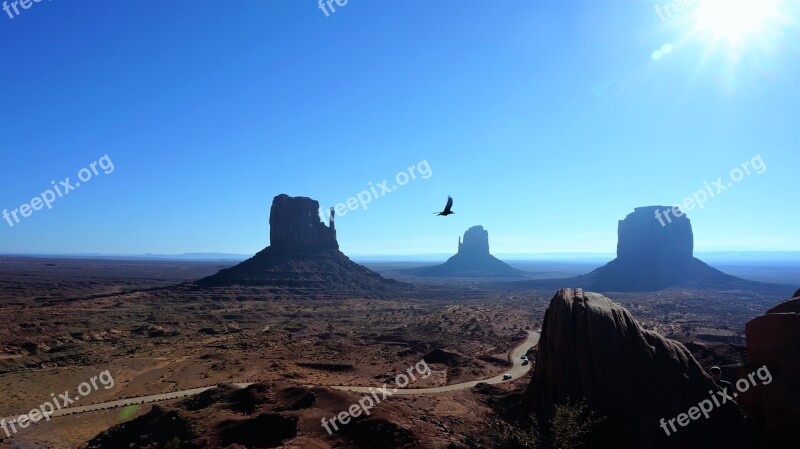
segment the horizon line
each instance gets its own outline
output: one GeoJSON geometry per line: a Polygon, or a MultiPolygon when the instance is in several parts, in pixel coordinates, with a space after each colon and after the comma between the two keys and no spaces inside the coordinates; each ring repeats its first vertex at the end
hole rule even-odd
{"type": "MultiPolygon", "coordinates": [[[[122,253],[98,253],[94,252],[80,253],[67,252],[63,253],[53,252],[0,252],[0,257],[57,257],[98,258],[108,257],[121,258],[127,257],[138,258],[167,258],[208,257],[202,260],[221,260],[237,258],[251,258],[255,253],[248,254],[243,253],[209,252],[159,253],[149,253],[130,254],[122,253]]],[[[594,257],[607,256],[616,257],[616,252],[551,252],[503,252],[491,253],[496,256],[508,256],[512,257],[527,256],[579,256],[594,257]]],[[[348,254],[348,257],[357,258],[372,258],[387,257],[391,258],[406,257],[449,257],[455,253],[449,252],[436,252],[432,253],[356,253],[348,254]]],[[[728,254],[732,253],[763,254],[800,255],[800,250],[729,250],[695,250],[694,254],[728,254]]]]}

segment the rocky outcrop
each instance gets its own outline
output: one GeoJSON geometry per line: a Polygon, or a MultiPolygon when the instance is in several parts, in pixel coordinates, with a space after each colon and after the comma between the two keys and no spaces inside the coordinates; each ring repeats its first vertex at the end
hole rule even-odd
{"type": "Polygon", "coordinates": [[[672,208],[662,206],[639,207],[618,224],[618,235],[617,258],[606,265],[586,275],[586,288],[599,291],[650,291],[659,290],[673,286],[693,286],[709,288],[732,283],[747,282],[718,271],[693,256],[693,234],[690,221],[684,213],[678,218],[669,212],[670,222],[663,218],[672,208]]]}
{"type": "Polygon", "coordinates": [[[755,318],[746,324],[747,362],[738,373],[738,379],[744,379],[761,369],[756,385],[741,394],[740,401],[763,443],[764,447],[774,449],[795,448],[800,438],[800,290],[793,299],[784,302],[769,310],[763,315],[755,318]]]}
{"type": "Polygon", "coordinates": [[[298,294],[314,297],[364,296],[369,297],[411,290],[411,285],[384,278],[371,270],[353,262],[340,251],[336,237],[333,210],[330,217],[330,226],[326,226],[318,216],[319,205],[317,201],[304,197],[292,197],[282,194],[274,198],[270,213],[270,245],[251,258],[233,267],[222,270],[197,282],[199,287],[223,287],[235,285],[244,286],[271,287],[273,293],[288,294],[298,294]]]}
{"type": "Polygon", "coordinates": [[[484,230],[482,226],[472,226],[464,233],[463,240],[459,236],[458,245],[458,249],[457,253],[464,256],[477,257],[484,257],[490,254],[489,247],[488,231],[484,230]]]}
{"type": "Polygon", "coordinates": [[[693,234],[690,220],[683,214],[676,218],[671,208],[663,206],[638,207],[618,223],[618,234],[617,257],[605,265],[587,274],[567,279],[555,279],[520,282],[510,288],[558,288],[569,285],[595,291],[608,292],[657,291],[672,287],[699,288],[742,288],[763,287],[767,285],[734,277],[713,268],[693,256],[693,234]]]}
{"type": "Polygon", "coordinates": [[[689,261],[693,256],[693,235],[691,223],[687,216],[683,214],[678,218],[669,217],[671,222],[658,218],[664,215],[664,211],[672,209],[662,206],[638,207],[624,219],[619,221],[618,232],[617,257],[622,259],[634,261],[656,261],[664,265],[689,261]]]}
{"type": "Polygon", "coordinates": [[[285,382],[254,383],[244,388],[227,385],[220,385],[168,406],[154,405],[150,411],[127,421],[116,424],[92,439],[85,445],[86,449],[158,448],[207,449],[260,449],[285,447],[310,449],[327,448],[372,448],[417,449],[438,430],[422,412],[415,412],[405,406],[386,403],[374,408],[372,403],[368,403],[369,414],[359,413],[355,419],[348,419],[347,425],[332,419],[363,398],[362,394],[341,391],[325,387],[312,387],[285,382]]]}
{"type": "Polygon", "coordinates": [[[668,422],[711,396],[709,392],[716,389],[714,382],[683,345],[641,327],[627,310],[601,295],[580,290],[562,289],[554,296],[545,315],[532,381],[526,393],[525,408],[536,415],[540,422],[551,419],[556,405],[584,399],[591,410],[605,418],[593,434],[591,447],[674,449],[719,447],[732,448],[749,447],[744,418],[736,405],[730,403],[714,408],[707,420],[702,416],[682,427],[674,420],[675,432],[668,422]],[[663,417],[670,435],[660,426],[663,417]]]}
{"type": "Polygon", "coordinates": [[[489,248],[488,231],[484,230],[482,226],[473,226],[466,231],[462,240],[459,236],[457,254],[449,258],[447,262],[437,266],[406,270],[411,273],[420,276],[458,277],[519,276],[525,273],[511,267],[490,254],[489,248]]]}
{"type": "Polygon", "coordinates": [[[322,252],[339,250],[334,221],[334,213],[331,209],[330,222],[330,227],[325,225],[319,218],[319,202],[305,197],[291,197],[282,193],[274,198],[270,212],[270,247],[273,254],[289,255],[304,254],[313,254],[322,252]]]}

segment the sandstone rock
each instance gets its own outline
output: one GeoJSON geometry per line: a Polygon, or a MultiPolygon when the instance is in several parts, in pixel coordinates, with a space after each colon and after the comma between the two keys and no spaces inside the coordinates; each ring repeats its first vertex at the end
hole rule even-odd
{"type": "Polygon", "coordinates": [[[453,352],[444,350],[440,348],[436,348],[423,356],[422,359],[429,363],[443,364],[449,366],[456,366],[463,363],[464,357],[460,354],[453,352]]]}
{"type": "Polygon", "coordinates": [[[270,214],[270,246],[275,254],[291,255],[296,254],[305,254],[326,251],[334,251],[339,249],[333,219],[330,228],[320,221],[319,214],[319,202],[305,197],[292,197],[282,194],[275,197],[272,204],[270,214]]]}
{"type": "Polygon", "coordinates": [[[675,286],[699,288],[743,288],[761,284],[740,279],[723,273],[709,266],[693,256],[693,235],[690,220],[684,215],[676,219],[670,211],[671,223],[664,220],[664,227],[654,213],[671,209],[664,206],[638,207],[618,224],[618,234],[617,257],[607,264],[585,275],[564,279],[555,279],[519,282],[509,288],[559,288],[565,285],[572,285],[594,291],[656,291],[675,286]]]}
{"type": "Polygon", "coordinates": [[[708,420],[702,417],[681,428],[675,421],[677,431],[668,436],[660,426],[660,419],[669,420],[697,405],[700,401],[710,398],[709,391],[716,389],[715,384],[683,345],[641,327],[627,310],[601,295],[578,290],[562,289],[554,296],[545,315],[532,381],[526,393],[525,407],[542,421],[551,418],[556,405],[584,399],[591,410],[607,418],[597,428],[589,447],[613,447],[619,449],[708,448],[713,447],[738,448],[747,447],[748,437],[744,418],[736,405],[729,403],[713,410],[708,420]]]}
{"type": "Polygon", "coordinates": [[[755,318],[746,324],[747,362],[738,373],[738,378],[743,379],[763,367],[772,376],[772,381],[765,385],[761,378],[757,378],[756,386],[752,387],[740,396],[743,409],[754,424],[758,434],[762,439],[765,447],[776,449],[795,448],[800,440],[800,296],[771,308],[766,314],[755,318]]]}
{"type": "Polygon", "coordinates": [[[684,213],[678,219],[670,216],[671,222],[657,219],[656,210],[661,212],[671,209],[664,206],[650,206],[648,207],[638,207],[624,219],[619,221],[618,232],[617,257],[632,260],[654,260],[667,264],[673,262],[685,262],[693,257],[693,233],[690,221],[684,213]]]}
{"type": "Polygon", "coordinates": [[[271,292],[292,295],[298,294],[311,297],[372,296],[408,291],[413,288],[409,284],[387,279],[347,258],[339,249],[332,211],[330,228],[321,222],[318,214],[319,206],[318,201],[303,197],[291,197],[283,194],[274,197],[270,218],[270,245],[246,261],[198,281],[197,285],[201,287],[251,286],[272,287],[271,292]]]}
{"type": "Polygon", "coordinates": [[[39,354],[42,348],[41,348],[39,344],[32,342],[26,342],[21,345],[21,347],[30,355],[35,355],[39,354]]]}
{"type": "Polygon", "coordinates": [[[618,224],[618,236],[617,257],[607,264],[587,274],[565,279],[550,279],[507,283],[502,287],[514,290],[537,288],[560,288],[567,284],[589,290],[605,292],[655,291],[672,287],[693,288],[770,288],[778,291],[784,287],[740,279],[726,274],[709,266],[693,256],[693,235],[690,220],[684,215],[676,219],[672,214],[671,209],[664,206],[638,207],[618,224]],[[664,217],[664,211],[670,210],[671,223],[664,220],[662,226],[655,213],[658,209],[664,217]]]}
{"type": "Polygon", "coordinates": [[[482,226],[473,226],[464,233],[462,244],[461,238],[459,238],[458,247],[458,253],[470,256],[482,257],[490,254],[489,247],[488,231],[484,230],[482,226]]]}
{"type": "Polygon", "coordinates": [[[124,449],[128,448],[235,449],[295,448],[312,449],[335,448],[374,448],[413,449],[424,447],[422,441],[427,436],[425,427],[421,430],[405,423],[415,423],[406,406],[386,403],[372,409],[368,417],[364,414],[346,424],[327,425],[333,432],[329,435],[321,424],[321,418],[326,417],[328,421],[361,399],[362,395],[324,387],[306,387],[293,382],[271,382],[267,384],[256,383],[243,388],[223,384],[177,402],[171,407],[153,405],[150,412],[117,424],[96,436],[84,446],[88,449],[124,449]]]}
{"type": "Polygon", "coordinates": [[[693,257],[693,235],[690,220],[684,215],[678,218],[670,216],[672,223],[657,220],[656,211],[661,211],[663,216],[665,211],[671,209],[663,206],[638,207],[623,220],[619,221],[617,256],[615,260],[585,276],[585,283],[579,282],[589,289],[601,291],[648,291],[659,290],[674,286],[692,286],[706,288],[747,282],[721,272],[693,257]]]}
{"type": "Polygon", "coordinates": [[[490,254],[489,250],[488,231],[484,230],[482,226],[473,226],[465,232],[463,240],[459,237],[457,254],[448,259],[444,264],[420,269],[412,269],[406,271],[421,276],[436,276],[447,277],[451,276],[468,277],[507,276],[521,276],[523,272],[511,267],[490,254]]]}

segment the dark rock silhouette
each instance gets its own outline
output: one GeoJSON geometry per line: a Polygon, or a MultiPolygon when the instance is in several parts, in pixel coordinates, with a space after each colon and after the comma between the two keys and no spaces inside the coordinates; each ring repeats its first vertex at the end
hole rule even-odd
{"type": "Polygon", "coordinates": [[[618,223],[618,234],[617,257],[605,265],[585,275],[564,279],[518,282],[515,288],[530,288],[540,287],[559,288],[565,285],[571,285],[589,290],[605,292],[655,291],[673,287],[704,288],[748,288],[768,285],[730,276],[710,266],[693,256],[693,235],[690,220],[682,213],[680,217],[670,216],[671,223],[657,218],[656,211],[664,211],[673,209],[663,206],[638,207],[618,223]]]}
{"type": "MultiPolygon", "coordinates": [[[[338,430],[328,434],[320,424],[322,417],[331,418],[361,399],[361,395],[323,387],[310,387],[284,382],[271,382],[264,384],[253,384],[243,389],[229,385],[220,385],[195,396],[175,403],[171,406],[154,405],[151,411],[128,421],[117,424],[96,436],[85,445],[87,449],[151,448],[227,449],[293,447],[312,448],[339,447],[412,449],[422,447],[421,441],[426,435],[417,435],[414,431],[401,424],[408,419],[407,412],[389,404],[374,408],[369,416],[363,414],[346,425],[338,424],[338,430]]],[[[327,422],[332,431],[337,429],[327,422]]]]}
{"type": "Polygon", "coordinates": [[[432,276],[449,277],[453,276],[464,277],[509,276],[519,276],[525,273],[513,268],[490,254],[489,249],[488,232],[481,226],[473,226],[464,233],[463,243],[460,236],[458,242],[458,252],[443,264],[437,266],[405,270],[419,276],[432,276]]]}
{"type": "Polygon", "coordinates": [[[740,393],[740,403],[750,419],[765,448],[784,449],[795,448],[800,440],[800,290],[793,299],[784,302],[767,311],[764,315],[755,318],[746,324],[747,363],[738,372],[738,379],[746,379],[753,373],[762,375],[756,378],[756,386],[751,385],[746,392],[740,393]],[[772,379],[765,386],[763,378],[772,379]]]}
{"type": "Polygon", "coordinates": [[[133,447],[133,444],[140,443],[148,444],[160,441],[161,445],[152,447],[162,447],[171,441],[176,440],[182,442],[180,448],[197,449],[205,447],[195,442],[198,436],[192,428],[190,420],[179,410],[157,404],[152,406],[151,410],[147,413],[124,423],[112,427],[96,436],[86,444],[85,449],[114,449],[128,447],[133,447]],[[141,441],[146,437],[148,441],[141,441]]]}
{"type": "Polygon", "coordinates": [[[274,198],[270,212],[270,247],[273,254],[293,255],[304,254],[313,254],[321,252],[339,250],[336,234],[333,208],[331,208],[330,227],[325,225],[320,219],[319,214],[318,202],[309,198],[301,197],[291,197],[282,193],[274,198]]]}
{"type": "Polygon", "coordinates": [[[746,282],[716,270],[693,256],[693,235],[690,221],[686,215],[671,218],[671,223],[656,218],[656,211],[664,211],[672,209],[662,206],[638,207],[623,220],[619,222],[618,235],[617,258],[600,268],[586,275],[589,289],[604,291],[647,291],[658,290],[677,285],[703,287],[708,288],[728,283],[746,282]]]}
{"type": "Polygon", "coordinates": [[[290,197],[282,193],[274,198],[270,213],[270,245],[251,258],[233,267],[222,270],[197,282],[200,287],[219,287],[235,285],[273,287],[276,293],[302,294],[309,296],[372,296],[410,290],[412,285],[384,278],[371,270],[353,262],[340,251],[336,237],[333,210],[330,216],[330,227],[322,223],[318,214],[319,206],[317,201],[306,197],[290,197]]]}
{"type": "Polygon", "coordinates": [[[484,230],[482,226],[473,226],[464,233],[463,240],[459,236],[458,245],[458,254],[470,257],[481,257],[490,254],[489,249],[488,231],[484,230]]]}
{"type": "Polygon", "coordinates": [[[785,301],[768,310],[765,314],[790,313],[800,313],[800,290],[799,290],[793,294],[791,299],[785,301]]]}
{"type": "Polygon", "coordinates": [[[730,402],[714,409],[707,420],[703,415],[682,427],[674,420],[675,432],[669,425],[669,421],[710,397],[709,391],[717,389],[714,382],[683,345],[641,327],[627,310],[601,295],[580,290],[562,289],[553,297],[544,318],[532,382],[525,393],[524,410],[535,413],[540,423],[552,417],[556,405],[585,400],[588,407],[600,417],[605,417],[593,433],[588,447],[613,447],[619,449],[709,448],[714,447],[737,448],[749,447],[750,438],[744,418],[736,405],[730,402]],[[666,423],[669,437],[661,426],[662,417],[666,423]]]}
{"type": "Polygon", "coordinates": [[[617,257],[628,259],[654,259],[665,262],[674,261],[683,261],[689,259],[693,256],[693,234],[690,221],[687,216],[682,214],[679,218],[672,218],[672,222],[668,223],[658,219],[655,212],[670,209],[663,206],[638,207],[618,223],[618,234],[617,257]]]}

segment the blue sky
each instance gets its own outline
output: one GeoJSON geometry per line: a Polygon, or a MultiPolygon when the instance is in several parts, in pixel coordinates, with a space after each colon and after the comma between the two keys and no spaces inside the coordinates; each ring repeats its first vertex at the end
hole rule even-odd
{"type": "Polygon", "coordinates": [[[617,222],[639,205],[674,205],[758,154],[767,170],[752,173],[690,214],[698,250],[800,250],[798,118],[800,111],[798,2],[786,2],[756,30],[735,41],[695,31],[695,11],[685,10],[662,22],[650,1],[475,1],[351,0],[327,18],[314,1],[55,1],[35,3],[12,19],[0,10],[0,209],[14,210],[59,182],[108,154],[115,170],[97,176],[11,227],[0,220],[0,253],[98,253],[123,254],[205,252],[252,253],[267,245],[270,200],[279,193],[314,197],[325,207],[341,202],[399,172],[426,160],[433,174],[427,179],[418,178],[336,221],[341,248],[348,254],[409,254],[453,252],[459,235],[477,223],[488,229],[494,253],[614,252],[617,222]],[[430,213],[442,208],[448,194],[455,198],[454,215],[443,219],[430,213]]]}

